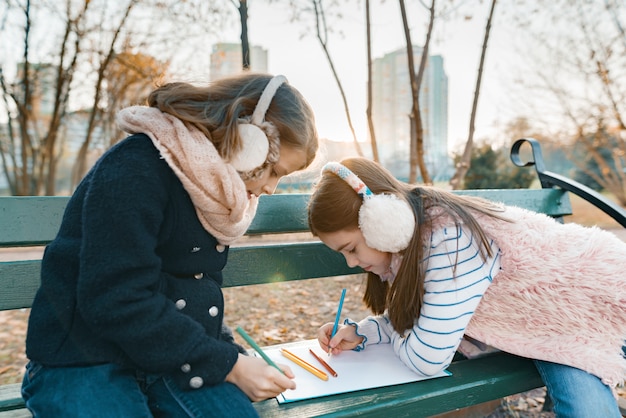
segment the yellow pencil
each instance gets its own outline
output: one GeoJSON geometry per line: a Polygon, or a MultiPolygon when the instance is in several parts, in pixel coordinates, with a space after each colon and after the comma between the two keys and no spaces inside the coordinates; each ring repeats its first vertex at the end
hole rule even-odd
{"type": "Polygon", "coordinates": [[[290,360],[297,364],[317,377],[323,380],[327,381],[328,377],[326,373],[318,369],[312,365],[298,357],[294,354],[285,349],[281,349],[281,354],[290,360]]]}

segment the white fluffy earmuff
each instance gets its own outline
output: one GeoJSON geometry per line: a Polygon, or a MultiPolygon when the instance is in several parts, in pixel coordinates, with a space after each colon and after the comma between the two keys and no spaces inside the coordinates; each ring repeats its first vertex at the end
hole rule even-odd
{"type": "Polygon", "coordinates": [[[265,133],[260,126],[265,122],[264,118],[268,108],[276,92],[281,85],[287,81],[286,76],[278,75],[272,78],[264,89],[249,121],[244,120],[239,123],[238,128],[240,138],[242,142],[242,149],[230,159],[230,162],[238,172],[247,173],[264,164],[267,158],[269,150],[269,141],[265,133]]]}
{"type": "Polygon", "coordinates": [[[407,248],[410,241],[414,234],[415,224],[414,212],[408,202],[393,194],[373,194],[364,182],[354,173],[342,164],[335,162],[328,162],[322,170],[332,172],[348,183],[363,200],[359,213],[358,224],[368,246],[379,251],[397,253],[407,248]]]}

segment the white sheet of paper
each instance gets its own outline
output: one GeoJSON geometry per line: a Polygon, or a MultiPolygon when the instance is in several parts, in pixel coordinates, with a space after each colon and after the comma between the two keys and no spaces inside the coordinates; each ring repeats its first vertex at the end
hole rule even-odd
{"type": "Polygon", "coordinates": [[[378,387],[394,385],[452,375],[447,371],[443,371],[433,377],[424,377],[415,373],[405,366],[395,354],[390,344],[373,345],[360,352],[346,351],[336,355],[330,356],[320,348],[316,339],[265,347],[262,349],[274,362],[288,365],[294,373],[297,387],[295,390],[288,390],[277,397],[278,403],[283,403],[378,387]],[[330,378],[326,381],[322,380],[285,357],[280,352],[280,348],[285,348],[308,363],[325,372],[330,378]],[[338,376],[334,377],[309,353],[310,348],[334,369],[338,376]]]}

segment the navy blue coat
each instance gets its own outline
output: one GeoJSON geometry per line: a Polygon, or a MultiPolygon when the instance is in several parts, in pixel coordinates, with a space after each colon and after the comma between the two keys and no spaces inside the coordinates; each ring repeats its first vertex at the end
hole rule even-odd
{"type": "Polygon", "coordinates": [[[70,200],[57,236],[46,248],[42,263],[41,285],[33,304],[27,333],[27,357],[48,366],[79,366],[114,363],[144,371],[172,376],[184,388],[195,387],[222,382],[236,361],[240,347],[222,336],[224,301],[221,289],[223,269],[227,260],[228,248],[220,244],[201,226],[188,193],[146,135],[134,135],[117,144],[103,155],[83,180],[70,200]]]}

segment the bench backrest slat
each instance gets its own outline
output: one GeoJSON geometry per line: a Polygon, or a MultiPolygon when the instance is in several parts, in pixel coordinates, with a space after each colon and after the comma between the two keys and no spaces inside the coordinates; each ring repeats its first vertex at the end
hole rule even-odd
{"type": "Polygon", "coordinates": [[[36,291],[39,286],[40,281],[39,277],[41,260],[29,260],[27,261],[22,261],[0,262],[0,302],[0,310],[6,310],[23,308],[31,306],[36,291]]]}
{"type": "Polygon", "coordinates": [[[320,242],[308,242],[295,244],[265,245],[245,248],[237,247],[230,250],[228,262],[224,270],[224,287],[278,282],[354,274],[364,272],[359,268],[350,268],[346,265],[344,257],[339,253],[333,251],[320,242]]]}
{"type": "MultiPolygon", "coordinates": [[[[69,199],[68,197],[0,197],[0,247],[28,246],[33,245],[45,245],[55,237],[62,218],[64,209],[69,199]]],[[[300,232],[308,231],[306,212],[306,205],[308,201],[308,194],[280,194],[261,198],[257,214],[248,231],[248,235],[300,232]]],[[[557,217],[571,214],[572,210],[567,193],[559,189],[494,189],[492,190],[473,190],[455,191],[455,193],[478,196],[525,208],[557,217]]]]}
{"type": "Polygon", "coordinates": [[[568,192],[561,189],[485,189],[483,190],[463,190],[455,191],[455,193],[482,197],[491,200],[500,202],[512,206],[518,206],[533,211],[541,213],[557,218],[573,214],[568,192]]]}
{"type": "MultiPolygon", "coordinates": [[[[230,251],[229,261],[224,271],[224,287],[313,278],[337,276],[358,273],[361,269],[349,269],[341,255],[330,250],[318,241],[289,243],[286,238],[279,243],[271,241],[266,245],[255,243],[233,245],[230,251]]],[[[46,244],[54,238],[60,224],[65,206],[69,198],[65,197],[0,197],[0,247],[14,247],[46,244]]],[[[307,194],[280,194],[261,198],[256,216],[246,235],[283,234],[309,232],[306,215],[307,194]]],[[[39,284],[40,260],[0,262],[0,310],[29,307],[39,284]]],[[[572,214],[568,193],[555,189],[522,189],[516,190],[475,190],[459,191],[454,193],[474,195],[558,217],[572,214]]]]}
{"type": "Polygon", "coordinates": [[[57,235],[65,207],[69,199],[68,197],[36,197],[25,196],[21,197],[0,197],[0,247],[43,245],[51,241],[57,235]]]}

